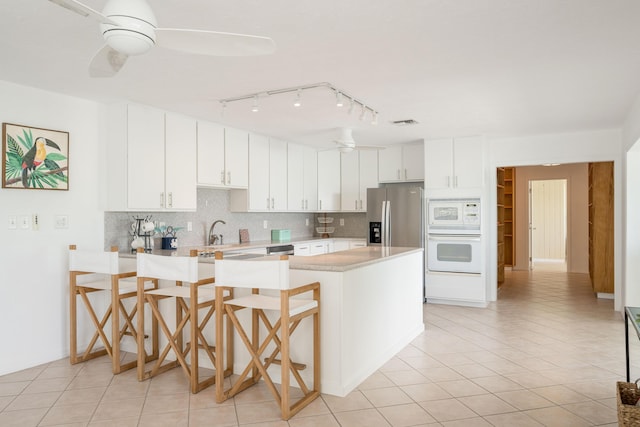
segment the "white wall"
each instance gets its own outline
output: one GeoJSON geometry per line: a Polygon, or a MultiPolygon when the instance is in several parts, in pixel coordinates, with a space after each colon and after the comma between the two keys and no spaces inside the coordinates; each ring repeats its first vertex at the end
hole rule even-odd
{"type": "Polygon", "coordinates": [[[529,237],[528,224],[529,208],[528,185],[530,180],[567,179],[567,267],[569,272],[588,273],[588,168],[587,163],[575,163],[549,167],[540,166],[520,167],[516,168],[516,261],[513,269],[518,270],[525,270],[529,268],[528,255],[529,249],[529,237]]]}
{"type": "MultiPolygon", "coordinates": [[[[546,163],[574,163],[608,161],[614,161],[614,176],[615,222],[614,226],[615,252],[615,306],[618,311],[622,305],[622,268],[623,262],[622,207],[623,203],[622,180],[622,131],[615,129],[555,134],[512,137],[488,138],[489,154],[486,179],[488,189],[495,189],[496,181],[495,169],[499,167],[540,165],[546,163]]],[[[497,253],[497,233],[494,227],[489,227],[489,238],[486,243],[487,263],[487,290],[488,299],[494,301],[497,296],[497,279],[496,275],[497,253]]],[[[496,205],[496,191],[486,191],[485,199],[491,207],[496,205]]],[[[489,212],[488,224],[496,224],[496,210],[492,208],[489,212]]]]}
{"type": "Polygon", "coordinates": [[[104,227],[102,195],[105,189],[104,168],[99,158],[103,157],[104,111],[100,104],[0,81],[0,121],[69,132],[69,191],[0,189],[0,261],[2,278],[0,288],[0,336],[3,340],[0,355],[0,375],[68,356],[68,299],[67,246],[73,243],[82,247],[103,248],[104,227]],[[8,216],[38,214],[40,218],[40,230],[8,230],[8,216]],[[69,229],[54,229],[54,215],[69,215],[69,229]]]}

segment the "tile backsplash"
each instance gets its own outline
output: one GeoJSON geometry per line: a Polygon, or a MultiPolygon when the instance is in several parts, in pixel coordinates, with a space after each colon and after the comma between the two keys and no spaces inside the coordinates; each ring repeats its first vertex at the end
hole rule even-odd
{"type": "MultiPolygon", "coordinates": [[[[135,217],[143,217],[150,216],[152,221],[180,228],[177,234],[179,246],[189,246],[204,245],[211,225],[216,220],[223,220],[226,224],[216,224],[215,233],[223,235],[223,243],[239,243],[239,229],[249,229],[250,240],[257,241],[271,240],[271,229],[290,229],[292,238],[300,238],[319,236],[314,227],[319,225],[316,218],[325,214],[307,213],[238,213],[229,211],[229,190],[198,188],[198,207],[196,212],[105,212],[105,248],[116,245],[120,248],[129,247],[132,239],[129,231],[135,217]],[[192,222],[192,232],[187,231],[187,222],[192,222]],[[267,228],[262,227],[267,220],[267,228]],[[309,226],[305,225],[308,218],[309,226]]],[[[366,236],[366,213],[327,213],[326,215],[334,218],[335,231],[331,237],[358,237],[362,238],[366,236]],[[340,226],[340,219],[344,219],[344,226],[340,226]]],[[[160,247],[158,240],[160,236],[156,236],[155,246],[160,247]]]]}

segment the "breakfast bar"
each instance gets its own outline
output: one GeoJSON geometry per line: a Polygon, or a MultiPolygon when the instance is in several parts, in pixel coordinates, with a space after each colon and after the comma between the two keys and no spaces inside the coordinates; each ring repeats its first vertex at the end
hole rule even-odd
{"type": "MultiPolygon", "coordinates": [[[[423,315],[423,250],[419,248],[381,247],[362,247],[354,249],[313,256],[289,256],[290,280],[294,286],[317,281],[321,283],[321,393],[344,397],[399,352],[424,330],[423,315]]],[[[311,345],[303,340],[292,342],[291,354],[293,359],[310,360],[311,345]]],[[[243,366],[249,356],[236,342],[234,356],[238,366],[243,366]]],[[[200,257],[200,268],[209,272],[216,267],[213,257],[200,257]]],[[[187,248],[180,248],[176,251],[156,251],[169,256],[186,254],[187,248]]],[[[301,376],[311,375],[312,369],[306,369],[301,376]]],[[[225,256],[233,257],[232,249],[224,249],[229,252],[225,256]]],[[[302,323],[299,328],[311,328],[309,324],[302,323]]],[[[301,337],[312,335],[302,330],[301,337]]],[[[134,257],[128,253],[122,257],[134,257]]]]}

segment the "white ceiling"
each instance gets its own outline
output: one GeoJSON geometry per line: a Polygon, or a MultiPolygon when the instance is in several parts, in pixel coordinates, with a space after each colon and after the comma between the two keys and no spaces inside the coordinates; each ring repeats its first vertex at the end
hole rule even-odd
{"type": "MultiPolygon", "coordinates": [[[[274,55],[253,57],[212,57],[189,55],[157,47],[143,56],[132,57],[114,79],[91,79],[86,66],[103,43],[97,23],[44,0],[2,0],[0,8],[3,23],[0,32],[0,79],[108,103],[125,99],[294,141],[324,147],[330,146],[337,127],[349,126],[358,144],[381,145],[438,137],[479,134],[512,135],[620,127],[640,87],[640,0],[234,0],[148,0],[161,27],[190,28],[268,36],[276,42],[277,50],[274,55]],[[251,113],[252,101],[231,102],[222,118],[219,99],[325,81],[379,110],[378,125],[359,120],[359,111],[348,114],[348,107],[336,108],[334,94],[320,88],[303,94],[301,108],[292,107],[294,94],[275,95],[261,100],[261,112],[251,113]],[[420,124],[408,127],[393,126],[391,120],[416,119],[420,124]]],[[[100,11],[107,0],[84,0],[88,6],[100,11]]]]}

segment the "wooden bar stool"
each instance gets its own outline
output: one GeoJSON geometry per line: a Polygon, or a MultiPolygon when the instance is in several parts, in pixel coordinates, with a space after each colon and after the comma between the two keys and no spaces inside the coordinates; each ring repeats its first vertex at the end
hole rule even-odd
{"type": "MultiPolygon", "coordinates": [[[[136,303],[137,293],[135,264],[128,268],[120,262],[117,247],[111,247],[110,251],[77,250],[76,245],[69,245],[70,321],[70,363],[74,364],[108,354],[112,361],[112,370],[115,375],[136,366],[138,359],[122,364],[121,341],[126,336],[131,336],[136,345],[140,340],[144,345],[145,333],[137,333],[134,319],[137,313],[144,313],[144,305],[140,306],[136,303]],[[83,352],[78,353],[78,314],[77,299],[79,295],[95,328],[94,335],[83,352]],[[88,295],[95,292],[110,292],[110,304],[100,319],[88,295]],[[103,348],[95,347],[99,340],[103,344],[103,348]],[[108,326],[111,330],[111,337],[108,339],[109,331],[104,331],[108,326]],[[131,300],[130,308],[127,308],[126,300],[131,300]]],[[[152,323],[152,348],[149,355],[144,352],[144,360],[148,361],[158,357],[157,330],[157,322],[152,323]]],[[[144,289],[157,289],[157,279],[143,282],[144,289]]]]}
{"type": "Polygon", "coordinates": [[[287,256],[277,258],[269,257],[246,260],[223,259],[216,253],[215,267],[216,275],[216,307],[217,315],[216,332],[218,360],[220,360],[224,348],[223,337],[223,314],[226,314],[250,354],[250,361],[244,370],[231,382],[231,386],[225,389],[220,370],[216,383],[216,399],[219,403],[233,396],[263,379],[280,407],[282,419],[288,420],[317,397],[320,392],[320,286],[318,282],[292,288],[289,282],[289,262],[287,256]],[[312,318],[313,348],[313,376],[305,381],[300,373],[307,365],[291,361],[291,336],[303,319],[312,318]],[[251,294],[224,300],[220,297],[225,290],[234,288],[251,288],[251,294]],[[279,392],[268,372],[270,365],[280,365],[280,390],[279,392]],[[251,325],[243,326],[235,313],[244,309],[251,309],[251,325]],[[294,379],[302,393],[302,397],[294,401],[291,397],[291,383],[294,379]],[[260,330],[265,327],[268,335],[260,342],[260,330]],[[295,296],[311,292],[312,298],[303,299],[295,296]],[[276,318],[269,316],[268,313],[276,313],[276,318]],[[312,387],[306,384],[312,381],[312,387]]]}
{"type": "MultiPolygon", "coordinates": [[[[199,278],[197,250],[191,250],[189,256],[164,256],[148,254],[138,248],[137,257],[138,285],[138,304],[140,308],[146,301],[151,308],[152,316],[159,324],[168,342],[151,368],[147,370],[143,362],[138,359],[138,379],[142,381],[174,368],[180,366],[189,380],[191,393],[196,393],[216,382],[216,374],[199,380],[199,361],[200,349],[204,352],[215,369],[222,369],[221,376],[228,376],[233,368],[222,368],[223,364],[217,365],[213,339],[208,341],[205,336],[205,328],[211,319],[215,319],[215,302],[214,277],[199,278]],[[171,328],[160,309],[159,301],[173,298],[175,305],[175,327],[171,328]],[[174,283],[170,286],[164,286],[151,290],[143,290],[143,282],[148,279],[166,280],[174,283]],[[176,360],[166,360],[172,350],[176,360]]],[[[138,328],[143,328],[144,318],[138,317],[138,328]]],[[[232,351],[232,341],[227,341],[228,348],[232,351]]],[[[228,338],[232,339],[231,334],[227,334],[228,338]]],[[[222,298],[230,298],[228,294],[222,298]]],[[[226,360],[233,360],[231,356],[226,360]]]]}

